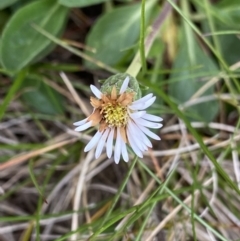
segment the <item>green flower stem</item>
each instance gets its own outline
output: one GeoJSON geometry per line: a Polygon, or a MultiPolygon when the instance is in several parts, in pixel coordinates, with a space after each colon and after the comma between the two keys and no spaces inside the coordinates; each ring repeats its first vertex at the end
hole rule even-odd
{"type": "MultiPolygon", "coordinates": [[[[166,20],[167,16],[171,13],[172,7],[168,2],[165,2],[165,3],[161,12],[159,15],[155,20],[151,27],[151,30],[146,38],[144,48],[145,46],[145,51],[143,50],[145,56],[143,57],[147,56],[150,50],[153,43],[156,38],[160,28],[165,20],[166,20]]],[[[127,73],[134,77],[136,77],[138,74],[142,66],[141,59],[141,54],[144,54],[142,53],[140,54],[141,51],[138,51],[129,67],[128,68],[126,72],[127,73]]],[[[144,34],[143,30],[142,32],[141,30],[141,34],[144,34]]],[[[141,35],[140,40],[142,37],[141,35]]]]}
{"type": "MultiPolygon", "coordinates": [[[[189,24],[185,21],[183,21],[183,25],[184,33],[185,33],[187,42],[189,47],[188,48],[188,53],[187,53],[189,57],[190,61],[192,65],[196,65],[196,57],[193,50],[194,50],[194,45],[195,41],[194,37],[193,32],[189,24]]],[[[190,18],[190,9],[189,2],[186,0],[182,0],[181,2],[181,6],[184,13],[187,18],[190,18]]]]}
{"type": "Polygon", "coordinates": [[[139,46],[140,50],[141,60],[143,72],[146,72],[147,68],[145,56],[145,47],[144,43],[145,33],[145,0],[142,0],[141,9],[141,27],[139,46]]]}
{"type": "MultiPolygon", "coordinates": [[[[204,1],[204,6],[206,13],[207,18],[208,20],[211,33],[215,33],[216,31],[216,30],[213,17],[211,13],[211,4],[209,0],[204,0],[203,3],[204,1]]],[[[214,45],[217,50],[218,51],[220,56],[222,57],[222,53],[221,46],[219,42],[219,40],[217,36],[218,35],[213,34],[212,37],[214,45]]]]}
{"type": "Polygon", "coordinates": [[[89,241],[93,241],[95,237],[96,237],[103,231],[104,231],[103,225],[105,224],[117,203],[119,199],[121,194],[127,183],[135,165],[138,159],[138,158],[136,155],[133,161],[132,161],[128,171],[119,189],[112,202],[112,204],[110,208],[108,210],[97,232],[94,233],[89,239],[89,241]]]}

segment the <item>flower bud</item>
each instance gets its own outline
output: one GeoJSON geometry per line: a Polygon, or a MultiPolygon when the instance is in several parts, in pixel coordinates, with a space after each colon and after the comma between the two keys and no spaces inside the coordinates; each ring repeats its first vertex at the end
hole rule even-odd
{"type": "Polygon", "coordinates": [[[121,73],[114,75],[105,80],[101,87],[101,92],[107,95],[110,95],[112,90],[113,86],[115,86],[117,90],[118,93],[124,81],[128,76],[129,78],[129,82],[128,87],[126,90],[126,92],[133,92],[135,93],[134,98],[134,100],[141,98],[141,90],[139,86],[138,81],[133,77],[128,74],[124,73],[121,73]]]}

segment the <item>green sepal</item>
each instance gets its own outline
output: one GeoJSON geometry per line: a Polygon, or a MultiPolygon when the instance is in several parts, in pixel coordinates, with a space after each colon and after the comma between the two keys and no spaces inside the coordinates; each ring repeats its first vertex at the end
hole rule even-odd
{"type": "Polygon", "coordinates": [[[140,83],[139,84],[140,90],[143,90],[141,91],[145,90],[144,91],[150,89],[149,88],[149,87],[140,83]]]}

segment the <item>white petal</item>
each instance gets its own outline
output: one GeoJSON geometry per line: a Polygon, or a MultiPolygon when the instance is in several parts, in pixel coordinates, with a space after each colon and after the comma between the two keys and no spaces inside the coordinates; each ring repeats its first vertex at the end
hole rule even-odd
{"type": "Polygon", "coordinates": [[[121,150],[123,158],[125,162],[128,162],[129,158],[126,146],[126,144],[123,139],[121,135],[119,136],[121,136],[120,141],[121,139],[121,150]]]}
{"type": "Polygon", "coordinates": [[[95,147],[97,143],[101,137],[103,132],[101,132],[97,131],[96,133],[87,145],[84,150],[84,152],[86,152],[90,150],[94,147],[95,147]]]}
{"type": "Polygon", "coordinates": [[[151,128],[157,129],[162,127],[162,124],[148,121],[141,118],[136,119],[134,120],[136,124],[137,123],[139,125],[145,126],[151,128]]]}
{"type": "Polygon", "coordinates": [[[127,129],[127,134],[130,145],[133,150],[135,154],[141,158],[143,157],[142,152],[135,143],[133,139],[131,134],[129,133],[129,129],[127,129]]]}
{"type": "Polygon", "coordinates": [[[114,150],[114,160],[116,164],[118,164],[120,160],[121,148],[121,136],[119,128],[117,128],[117,133],[116,142],[114,150]]]}
{"type": "Polygon", "coordinates": [[[108,158],[111,158],[112,154],[113,144],[114,130],[114,128],[112,128],[108,137],[107,144],[107,148],[106,146],[107,150],[107,154],[108,158]]]}
{"type": "Polygon", "coordinates": [[[129,82],[129,76],[127,76],[124,81],[119,92],[119,94],[121,94],[125,92],[128,86],[129,82]]]}
{"type": "Polygon", "coordinates": [[[150,140],[148,138],[142,131],[137,124],[133,123],[133,124],[137,130],[138,134],[140,135],[141,139],[145,144],[147,146],[151,148],[152,148],[152,144],[150,140]]]}
{"type": "Polygon", "coordinates": [[[146,101],[137,103],[134,102],[130,105],[129,106],[130,109],[135,110],[143,110],[147,108],[153,104],[156,99],[155,95],[154,97],[152,97],[146,101]]]}
{"type": "Polygon", "coordinates": [[[103,98],[102,97],[102,94],[100,90],[96,87],[94,85],[90,85],[90,87],[94,95],[99,99],[103,98]]]}
{"type": "Polygon", "coordinates": [[[121,143],[122,141],[121,145],[122,149],[122,155],[125,162],[128,162],[129,158],[127,150],[126,145],[122,139],[121,137],[121,143]]]}
{"type": "Polygon", "coordinates": [[[146,146],[150,148],[152,148],[152,143],[151,142],[145,134],[142,135],[144,135],[143,140],[146,146]]]}
{"type": "Polygon", "coordinates": [[[110,130],[111,129],[106,129],[104,133],[99,141],[99,145],[98,143],[95,154],[95,158],[97,159],[101,154],[105,143],[110,130]]]}
{"type": "Polygon", "coordinates": [[[145,142],[142,142],[141,138],[138,133],[138,130],[134,127],[132,123],[128,123],[128,126],[127,127],[134,143],[135,143],[139,150],[143,152],[149,148],[143,143],[145,142]]]}
{"type": "Polygon", "coordinates": [[[79,126],[86,123],[88,118],[86,118],[82,120],[77,122],[73,123],[74,126],[79,126]]]}
{"type": "Polygon", "coordinates": [[[143,126],[139,125],[137,126],[147,135],[153,139],[157,140],[161,140],[161,138],[157,135],[151,131],[147,128],[143,126]]]}
{"type": "Polygon", "coordinates": [[[151,93],[133,102],[132,104],[144,103],[152,97],[154,95],[151,93]]]}
{"type": "Polygon", "coordinates": [[[141,108],[139,108],[139,110],[143,110],[147,108],[153,104],[156,99],[156,96],[153,97],[147,101],[145,103],[143,107],[141,108]]]}
{"type": "Polygon", "coordinates": [[[90,126],[91,128],[92,121],[90,121],[86,123],[76,128],[75,127],[75,131],[82,131],[88,129],[90,126]]]}
{"type": "Polygon", "coordinates": [[[140,110],[144,109],[144,103],[136,103],[138,104],[133,104],[129,105],[129,109],[134,110],[140,110]]]}
{"type": "Polygon", "coordinates": [[[156,122],[161,122],[163,119],[160,117],[154,115],[148,114],[146,114],[142,116],[143,119],[156,122]]]}
{"type": "Polygon", "coordinates": [[[146,111],[136,111],[138,112],[130,113],[130,116],[132,119],[139,118],[145,115],[146,113],[146,111]]]}

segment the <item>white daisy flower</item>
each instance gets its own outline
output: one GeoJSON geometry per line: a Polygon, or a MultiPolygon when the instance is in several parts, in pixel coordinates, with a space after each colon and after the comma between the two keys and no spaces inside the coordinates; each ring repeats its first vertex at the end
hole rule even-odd
{"type": "Polygon", "coordinates": [[[114,85],[110,94],[103,93],[93,85],[89,86],[95,96],[90,98],[92,105],[94,109],[92,114],[87,118],[81,121],[74,123],[75,126],[79,126],[74,131],[83,131],[93,126],[99,125],[99,129],[87,145],[84,150],[86,152],[96,147],[95,156],[97,159],[101,154],[105,145],[108,158],[111,158],[113,154],[113,148],[114,140],[116,140],[114,150],[114,159],[116,164],[119,163],[121,156],[126,163],[129,159],[126,143],[130,146],[134,152],[138,157],[142,158],[145,151],[152,147],[151,142],[148,137],[150,137],[156,140],[160,140],[160,137],[148,129],[149,128],[157,129],[163,127],[159,122],[163,121],[160,117],[146,113],[146,109],[153,104],[156,98],[153,94],[149,94],[133,102],[135,93],[127,90],[130,78],[126,77],[119,91],[117,89],[114,85]]]}

